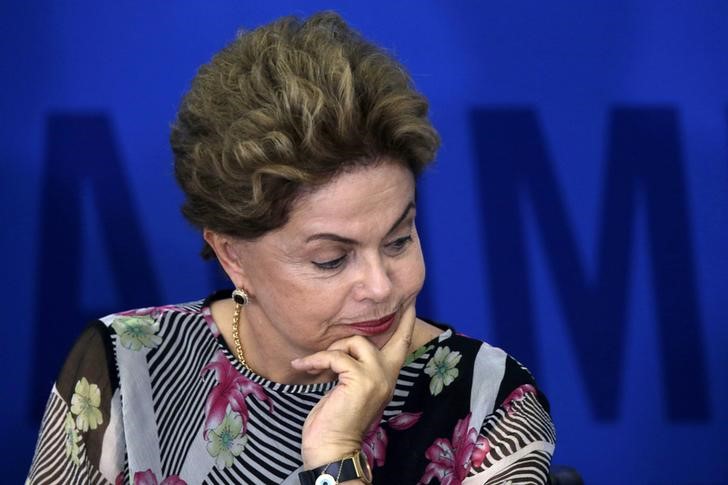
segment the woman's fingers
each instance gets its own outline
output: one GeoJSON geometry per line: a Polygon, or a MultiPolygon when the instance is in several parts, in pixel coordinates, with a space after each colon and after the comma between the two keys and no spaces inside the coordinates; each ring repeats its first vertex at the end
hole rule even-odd
{"type": "Polygon", "coordinates": [[[345,352],[361,362],[366,363],[374,361],[377,357],[378,350],[369,340],[362,336],[357,336],[359,335],[338,340],[331,344],[327,350],[336,350],[345,352]]]}
{"type": "Polygon", "coordinates": [[[403,309],[399,323],[392,336],[383,347],[379,350],[366,338],[362,336],[354,336],[338,340],[331,344],[327,350],[318,352],[292,361],[291,365],[296,369],[311,374],[316,374],[329,370],[339,374],[368,368],[368,372],[378,369],[377,373],[384,371],[384,375],[395,378],[399,371],[411,347],[412,337],[416,319],[414,302],[403,309]]]}
{"type": "Polygon", "coordinates": [[[410,350],[416,318],[416,314],[414,302],[405,308],[400,318],[399,325],[390,339],[381,349],[381,353],[385,361],[390,365],[391,369],[398,372],[410,350]]]}
{"type": "Polygon", "coordinates": [[[329,369],[338,374],[355,371],[358,365],[357,361],[349,354],[341,350],[325,350],[291,361],[291,364],[295,369],[312,373],[329,369]]]}

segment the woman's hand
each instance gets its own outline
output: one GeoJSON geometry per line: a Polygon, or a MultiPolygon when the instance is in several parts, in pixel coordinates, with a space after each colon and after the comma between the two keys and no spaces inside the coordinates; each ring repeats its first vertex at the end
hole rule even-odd
{"type": "Polygon", "coordinates": [[[398,327],[387,343],[379,350],[365,337],[355,336],[336,341],[328,349],[293,361],[291,365],[298,370],[318,372],[330,369],[338,375],[338,383],[312,410],[305,421],[302,432],[302,455],[305,468],[313,468],[336,460],[361,447],[362,440],[373,420],[378,418],[391,399],[401,367],[410,349],[415,321],[415,311],[413,302],[403,311],[398,327]]]}

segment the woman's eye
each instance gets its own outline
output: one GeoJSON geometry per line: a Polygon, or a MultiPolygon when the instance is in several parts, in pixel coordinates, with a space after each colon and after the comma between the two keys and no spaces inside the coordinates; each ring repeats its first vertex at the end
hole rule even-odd
{"type": "Polygon", "coordinates": [[[312,262],[316,267],[323,270],[334,270],[339,268],[343,263],[347,255],[344,255],[339,258],[332,260],[324,262],[312,262]]]}
{"type": "Polygon", "coordinates": [[[396,253],[403,251],[412,241],[412,235],[397,239],[393,242],[389,243],[387,247],[396,253]]]}

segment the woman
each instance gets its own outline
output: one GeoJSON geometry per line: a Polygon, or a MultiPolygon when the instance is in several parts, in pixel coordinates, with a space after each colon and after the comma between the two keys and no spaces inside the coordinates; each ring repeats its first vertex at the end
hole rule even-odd
{"type": "Polygon", "coordinates": [[[182,104],[171,136],[177,178],[186,196],[183,213],[204,234],[204,256],[217,258],[235,288],[192,303],[133,310],[110,315],[90,325],[72,350],[50,396],[29,477],[30,483],[299,483],[320,485],[338,483],[544,483],[555,441],[547,403],[526,370],[499,349],[454,333],[450,327],[415,318],[415,301],[424,281],[424,265],[415,223],[415,179],[434,156],[439,140],[427,117],[427,104],[399,64],[354,32],[335,14],[323,13],[302,21],[290,17],[241,35],[200,70],[182,104]]]}

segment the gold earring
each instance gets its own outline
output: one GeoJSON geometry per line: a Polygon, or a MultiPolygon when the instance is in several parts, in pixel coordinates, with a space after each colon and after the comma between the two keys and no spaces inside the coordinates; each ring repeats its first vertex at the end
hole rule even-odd
{"type": "Polygon", "coordinates": [[[245,305],[249,302],[249,298],[247,293],[241,288],[237,288],[239,289],[235,289],[232,293],[232,298],[235,302],[236,303],[240,305],[245,305]]]}

